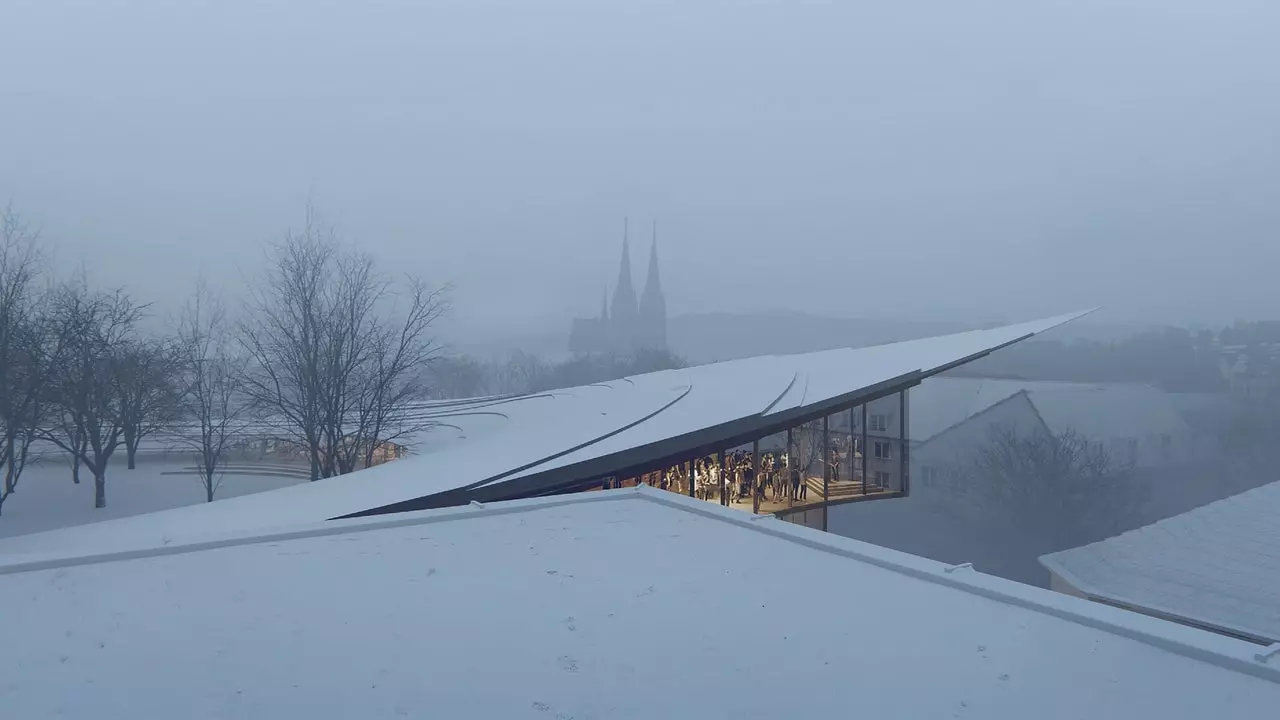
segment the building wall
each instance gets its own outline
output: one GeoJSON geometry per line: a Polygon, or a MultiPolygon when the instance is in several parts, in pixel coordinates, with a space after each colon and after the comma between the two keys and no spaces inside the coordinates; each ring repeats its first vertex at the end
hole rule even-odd
{"type": "Polygon", "coordinates": [[[911,495],[926,501],[963,504],[970,491],[952,470],[970,462],[973,451],[988,442],[994,428],[1012,427],[1021,432],[1031,432],[1044,427],[1025,393],[1018,393],[957,425],[920,444],[911,451],[911,495]]]}
{"type": "MultiPolygon", "coordinates": [[[[1203,456],[1207,447],[1206,438],[1188,430],[1177,432],[1140,434],[1140,429],[1136,429],[1134,436],[1112,438],[1106,441],[1114,463],[1120,467],[1131,466],[1135,468],[1159,468],[1194,460],[1203,456]]],[[[1076,429],[1088,436],[1087,428],[1076,429]]]]}

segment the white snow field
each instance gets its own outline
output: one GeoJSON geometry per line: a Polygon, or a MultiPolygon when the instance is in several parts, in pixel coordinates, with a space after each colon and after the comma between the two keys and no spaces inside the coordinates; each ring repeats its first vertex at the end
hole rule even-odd
{"type": "MultiPolygon", "coordinates": [[[[136,469],[128,471],[123,451],[108,464],[106,488],[107,507],[95,510],[93,477],[87,470],[82,469],[80,485],[74,484],[69,464],[63,459],[48,459],[28,466],[22,474],[16,492],[5,501],[0,519],[0,538],[4,538],[116,519],[207,502],[199,476],[179,473],[192,464],[192,459],[174,455],[163,457],[140,456],[136,469]]],[[[227,474],[223,476],[215,494],[215,501],[288,486],[302,482],[305,478],[283,476],[278,471],[227,474]]],[[[239,465],[261,466],[265,464],[233,461],[239,465]]]]}
{"type": "Polygon", "coordinates": [[[0,707],[12,718],[547,718],[981,718],[988,720],[1265,718],[1280,708],[1280,667],[1256,645],[958,568],[649,488],[638,488],[321,523],[281,533],[252,532],[194,545],[172,544],[114,554],[0,558],[0,603],[9,621],[0,625],[0,707]]]}

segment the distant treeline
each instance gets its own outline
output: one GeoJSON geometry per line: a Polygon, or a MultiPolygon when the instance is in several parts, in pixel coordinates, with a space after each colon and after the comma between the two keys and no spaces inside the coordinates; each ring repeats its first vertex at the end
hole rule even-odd
{"type": "Polygon", "coordinates": [[[431,367],[431,384],[437,397],[443,399],[514,393],[534,392],[599,383],[639,374],[684,367],[684,360],[670,351],[646,350],[631,356],[600,354],[587,355],[560,362],[552,362],[531,354],[519,351],[512,352],[505,359],[485,362],[465,355],[444,356],[433,360],[431,367]]]}
{"type": "Polygon", "coordinates": [[[1033,340],[1004,349],[954,372],[959,375],[1087,382],[1132,382],[1153,384],[1171,392],[1221,392],[1228,388],[1222,366],[1234,356],[1228,348],[1242,348],[1252,366],[1250,372],[1274,374],[1278,369],[1270,355],[1270,345],[1280,342],[1280,322],[1238,323],[1216,331],[1205,330],[1196,332],[1174,327],[1138,333],[1121,340],[1105,342],[1079,340],[1069,343],[1047,340],[1033,340]]]}

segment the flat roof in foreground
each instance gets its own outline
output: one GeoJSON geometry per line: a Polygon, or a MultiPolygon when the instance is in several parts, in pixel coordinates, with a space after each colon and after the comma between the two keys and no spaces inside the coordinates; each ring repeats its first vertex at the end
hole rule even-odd
{"type": "Polygon", "coordinates": [[[462,504],[472,499],[524,497],[692,451],[718,441],[779,427],[842,402],[851,402],[919,380],[1080,317],[1082,312],[1025,323],[872,347],[839,349],[805,354],[765,356],[640,375],[606,383],[514,397],[439,403],[433,417],[443,424],[408,458],[345,476],[210,503],[68,529],[0,540],[0,553],[39,552],[61,549],[115,549],[249,529],[286,526],[370,512],[422,508],[403,506],[435,497],[439,506],[462,504]]]}
{"type": "Polygon", "coordinates": [[[1280,482],[1274,482],[1102,541],[1040,557],[1040,563],[1080,592],[1093,597],[1266,642],[1280,642],[1280,482]]]}
{"type": "Polygon", "coordinates": [[[10,621],[1,628],[0,682],[6,714],[23,718],[386,717],[675,718],[826,717],[1143,718],[1269,717],[1280,704],[1280,667],[1258,658],[1255,645],[838,537],[645,488],[328,522],[280,534],[231,536],[195,546],[168,545],[112,556],[51,556],[0,565],[0,603],[10,621]]]}

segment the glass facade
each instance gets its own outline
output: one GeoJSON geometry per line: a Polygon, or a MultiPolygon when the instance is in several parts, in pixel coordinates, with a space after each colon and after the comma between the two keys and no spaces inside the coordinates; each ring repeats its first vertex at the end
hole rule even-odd
{"type": "Polygon", "coordinates": [[[625,488],[643,484],[747,512],[776,515],[791,522],[825,530],[828,505],[903,494],[910,487],[907,475],[909,446],[906,390],[856,405],[838,408],[828,414],[806,419],[761,437],[667,462],[618,477],[603,477],[589,489],[625,488]]]}

